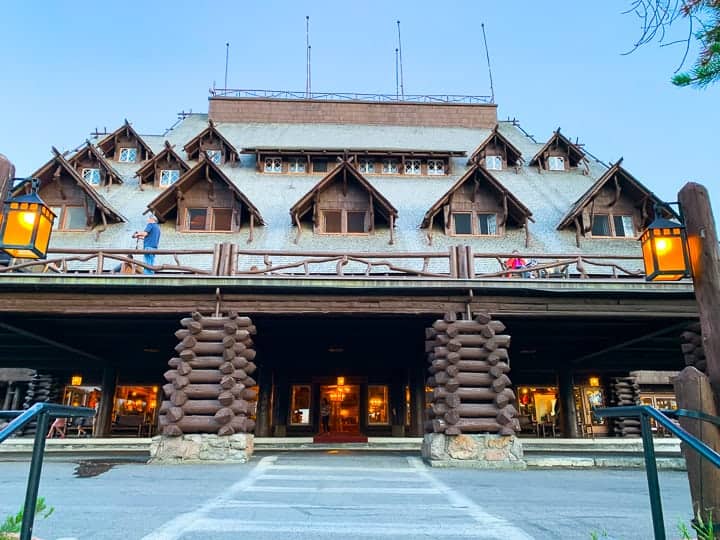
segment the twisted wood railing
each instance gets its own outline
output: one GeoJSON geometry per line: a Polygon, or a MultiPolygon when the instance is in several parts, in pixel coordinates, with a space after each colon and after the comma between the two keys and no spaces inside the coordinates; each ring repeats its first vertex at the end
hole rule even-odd
{"type": "Polygon", "coordinates": [[[413,277],[470,279],[477,278],[603,278],[644,278],[641,256],[581,254],[558,254],[523,253],[519,255],[529,262],[527,267],[515,269],[506,268],[504,261],[518,255],[505,253],[474,253],[469,246],[453,246],[446,252],[346,252],[313,251],[253,250],[242,249],[237,244],[223,243],[212,248],[183,250],[95,249],[52,249],[45,260],[29,260],[12,259],[7,266],[0,266],[0,274],[6,273],[104,274],[142,274],[146,268],[156,275],[240,276],[325,277],[413,277]],[[152,266],[144,264],[142,254],[156,254],[156,264],[152,266]]]}

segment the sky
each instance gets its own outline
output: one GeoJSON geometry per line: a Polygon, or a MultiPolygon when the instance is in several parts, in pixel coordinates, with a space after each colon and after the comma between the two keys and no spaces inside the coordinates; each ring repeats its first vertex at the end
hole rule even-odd
{"type": "MultiPolygon", "coordinates": [[[[623,166],[664,201],[676,201],[679,189],[690,180],[709,188],[716,217],[720,211],[718,127],[720,123],[720,84],[705,90],[674,87],[669,80],[684,56],[682,46],[661,47],[654,42],[626,55],[640,35],[640,20],[626,12],[633,0],[535,2],[531,1],[340,1],[126,0],[121,3],[74,1],[4,0],[0,28],[0,152],[16,164],[18,176],[29,176],[51,157],[51,146],[65,151],[80,146],[94,129],[113,131],[127,118],[140,134],[161,134],[176,122],[179,111],[207,112],[210,87],[224,87],[226,43],[230,43],[227,80],[230,88],[304,91],[306,82],[306,16],[310,17],[313,92],[396,93],[395,49],[398,41],[396,20],[401,20],[404,93],[489,95],[490,83],[481,26],[485,24],[495,98],[500,119],[516,118],[527,132],[543,143],[556,128],[605,163],[624,157],[623,166]]],[[[671,38],[683,38],[686,27],[677,25],[671,38]]]]}

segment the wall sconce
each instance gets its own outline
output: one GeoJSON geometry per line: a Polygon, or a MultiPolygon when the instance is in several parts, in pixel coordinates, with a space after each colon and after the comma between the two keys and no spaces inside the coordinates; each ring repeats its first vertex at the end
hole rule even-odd
{"type": "Polygon", "coordinates": [[[600,381],[599,377],[595,376],[591,376],[590,378],[589,376],[589,386],[592,387],[599,387],[600,385],[600,381]]]}
{"type": "Polygon", "coordinates": [[[56,216],[37,194],[40,180],[32,179],[31,186],[31,193],[11,198],[4,202],[0,219],[0,248],[14,258],[37,259],[45,258],[54,221],[56,216]]]}
{"type": "Polygon", "coordinates": [[[338,376],[337,379],[337,385],[340,386],[344,386],[345,382],[345,377],[343,376],[338,376]]]}
{"type": "Polygon", "coordinates": [[[71,378],[71,385],[74,386],[78,386],[82,385],[83,379],[81,375],[72,375],[71,378]]]}
{"type": "Polygon", "coordinates": [[[656,217],[643,233],[640,238],[646,277],[646,281],[674,281],[690,276],[690,261],[688,251],[686,230],[683,224],[660,217],[660,207],[656,206],[656,217]]]}

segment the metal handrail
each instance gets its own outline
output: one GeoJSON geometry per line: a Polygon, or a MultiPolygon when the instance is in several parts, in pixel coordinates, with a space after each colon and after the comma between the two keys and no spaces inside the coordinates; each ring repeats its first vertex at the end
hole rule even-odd
{"type": "Polygon", "coordinates": [[[433,94],[387,94],[344,92],[314,92],[279,90],[210,88],[210,94],[214,97],[267,98],[274,99],[313,100],[352,101],[401,102],[440,103],[448,103],[493,104],[492,97],[483,95],[433,94]]]}
{"type": "Polygon", "coordinates": [[[46,436],[51,418],[67,418],[92,417],[95,413],[94,409],[81,407],[74,407],[50,403],[36,403],[28,409],[23,411],[0,411],[0,418],[13,418],[7,426],[0,430],[0,443],[6,440],[18,430],[37,418],[36,429],[27,487],[23,510],[23,516],[20,536],[20,540],[31,540],[43,461],[46,436]]]}
{"type": "Polygon", "coordinates": [[[673,422],[669,417],[687,417],[720,425],[720,418],[697,411],[682,409],[671,411],[660,411],[648,405],[595,408],[592,413],[599,417],[636,417],[640,419],[644,454],[655,540],[666,540],[655,452],[650,419],[654,420],[716,467],[720,468],[720,454],[702,441],[673,422]]]}

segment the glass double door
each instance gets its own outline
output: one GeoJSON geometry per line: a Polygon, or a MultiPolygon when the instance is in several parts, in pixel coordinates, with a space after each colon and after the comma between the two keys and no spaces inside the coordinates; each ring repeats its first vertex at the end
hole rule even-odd
{"type": "Polygon", "coordinates": [[[320,394],[321,430],[339,433],[360,433],[360,385],[334,385],[320,385],[320,394]],[[325,412],[328,419],[322,418],[325,412]]]}

